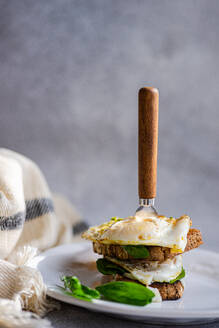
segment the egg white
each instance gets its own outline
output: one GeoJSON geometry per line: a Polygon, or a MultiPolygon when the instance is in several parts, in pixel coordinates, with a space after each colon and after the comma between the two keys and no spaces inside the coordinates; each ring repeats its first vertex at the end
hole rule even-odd
{"type": "Polygon", "coordinates": [[[169,259],[161,263],[157,261],[139,261],[137,262],[123,261],[113,258],[107,257],[108,260],[117,264],[122,267],[128,271],[128,273],[124,273],[124,277],[125,276],[130,279],[137,280],[143,284],[148,286],[154,282],[169,282],[174,279],[181,273],[182,269],[182,256],[178,255],[173,259],[169,259]]]}
{"type": "Polygon", "coordinates": [[[173,218],[169,218],[162,216],[140,217],[137,216],[119,220],[119,221],[105,223],[99,226],[93,227],[83,234],[82,237],[94,241],[98,241],[104,244],[133,245],[161,246],[171,248],[176,252],[183,252],[187,243],[187,234],[190,228],[191,222],[190,218],[185,215],[177,219],[173,218]]]}

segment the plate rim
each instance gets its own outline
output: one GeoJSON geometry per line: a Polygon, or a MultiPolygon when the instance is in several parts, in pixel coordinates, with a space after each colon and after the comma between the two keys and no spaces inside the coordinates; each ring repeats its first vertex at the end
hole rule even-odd
{"type": "MultiPolygon", "coordinates": [[[[219,310],[204,312],[205,313],[196,311],[183,313],[180,311],[175,310],[171,312],[166,313],[166,308],[165,310],[158,307],[157,309],[153,308],[145,308],[146,311],[144,313],[141,311],[138,312],[138,307],[133,305],[123,304],[127,310],[127,308],[132,312],[128,314],[132,316],[135,315],[144,318],[158,318],[163,319],[161,318],[180,319],[196,319],[219,318],[219,310]],[[134,314],[133,312],[137,310],[134,314]]],[[[128,313],[122,312],[121,305],[120,303],[113,302],[107,301],[103,301],[105,305],[102,311],[99,306],[101,303],[96,300],[89,302],[84,301],[75,299],[69,297],[71,296],[64,295],[58,292],[54,292],[48,287],[47,295],[56,299],[73,305],[78,306],[92,310],[98,310],[98,312],[104,312],[118,314],[123,315],[128,313]],[[112,304],[112,308],[107,305],[112,304]],[[117,308],[115,304],[119,305],[117,308]]],[[[140,310],[145,307],[139,307],[139,311],[140,310]]]]}
{"type": "MultiPolygon", "coordinates": [[[[96,311],[120,315],[122,316],[127,315],[127,309],[129,309],[128,316],[136,316],[147,319],[149,318],[153,319],[158,318],[183,320],[190,319],[196,320],[209,319],[219,319],[219,309],[207,310],[203,312],[203,310],[189,311],[180,311],[176,309],[173,310],[169,309],[161,309],[160,307],[148,308],[148,310],[145,306],[145,312],[142,311],[142,307],[108,301],[98,300],[93,300],[92,302],[88,302],[74,298],[63,294],[54,286],[46,285],[45,283],[46,287],[46,294],[51,297],[66,303],[96,311]],[[100,308],[100,304],[105,306],[101,307],[100,308]],[[126,308],[126,314],[124,311],[126,308]]],[[[86,241],[80,241],[67,244],[59,245],[55,247],[49,249],[41,253],[36,257],[31,260],[28,264],[32,267],[37,268],[37,265],[46,257],[57,251],[61,251],[65,252],[65,250],[72,246],[72,253],[76,253],[84,249],[91,247],[90,243],[86,241]],[[76,245],[77,249],[74,249],[76,245]]],[[[196,252],[217,257],[219,261],[219,254],[216,252],[204,249],[197,249],[196,252]]],[[[156,306],[156,303],[153,304],[156,306]]]]}

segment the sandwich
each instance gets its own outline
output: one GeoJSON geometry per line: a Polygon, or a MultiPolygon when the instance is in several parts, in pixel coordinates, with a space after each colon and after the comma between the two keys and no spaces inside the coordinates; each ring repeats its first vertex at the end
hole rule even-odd
{"type": "Polygon", "coordinates": [[[177,219],[172,217],[159,216],[154,216],[144,217],[135,215],[124,219],[116,217],[111,218],[109,222],[90,228],[82,234],[82,238],[93,241],[93,252],[103,256],[96,261],[97,268],[105,277],[103,281],[133,281],[143,285],[152,290],[156,296],[153,301],[170,300],[175,300],[182,297],[184,290],[184,285],[182,280],[185,275],[185,271],[183,267],[182,254],[198,247],[203,243],[201,232],[197,229],[191,228],[192,222],[189,216],[184,215],[177,219]]]}

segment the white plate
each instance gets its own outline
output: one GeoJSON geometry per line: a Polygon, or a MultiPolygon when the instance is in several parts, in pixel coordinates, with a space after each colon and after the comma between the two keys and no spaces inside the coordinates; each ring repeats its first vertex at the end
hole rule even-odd
{"type": "Polygon", "coordinates": [[[93,261],[97,258],[93,252],[90,243],[83,242],[69,245],[60,246],[49,250],[43,253],[31,262],[31,266],[39,269],[47,286],[47,294],[54,298],[74,305],[83,307],[94,311],[103,312],[128,319],[138,320],[150,323],[157,323],[168,324],[173,323],[177,324],[194,323],[205,323],[211,321],[219,320],[219,254],[203,250],[194,250],[184,255],[184,267],[186,271],[185,286],[185,291],[182,299],[175,301],[165,301],[157,304],[153,303],[144,307],[140,307],[101,300],[95,300],[91,302],[82,301],[66,295],[59,289],[55,286],[62,284],[59,279],[63,275],[76,275],[85,284],[91,286],[101,277],[99,273],[82,265],[80,268],[74,266],[74,262],[80,262],[87,263],[93,261]]]}

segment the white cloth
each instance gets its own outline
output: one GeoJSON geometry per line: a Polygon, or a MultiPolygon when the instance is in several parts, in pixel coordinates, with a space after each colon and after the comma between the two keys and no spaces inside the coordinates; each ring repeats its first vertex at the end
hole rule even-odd
{"type": "Polygon", "coordinates": [[[48,320],[39,318],[44,315],[49,311],[57,307],[57,303],[50,301],[46,298],[46,290],[40,272],[28,266],[28,261],[38,252],[57,245],[61,243],[70,243],[73,239],[72,227],[80,226],[80,216],[72,206],[64,199],[59,195],[52,196],[44,177],[36,164],[29,159],[15,152],[5,149],[0,149],[0,327],[50,327],[48,320]]]}

